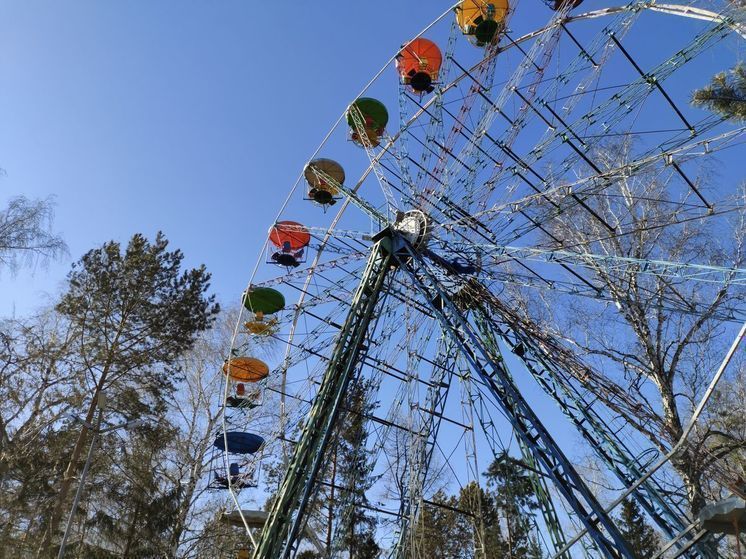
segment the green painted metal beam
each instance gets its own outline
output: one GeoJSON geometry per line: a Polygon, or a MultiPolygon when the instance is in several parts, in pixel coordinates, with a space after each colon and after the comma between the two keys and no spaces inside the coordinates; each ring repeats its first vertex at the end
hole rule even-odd
{"type": "Polygon", "coordinates": [[[358,288],[354,295],[349,313],[338,338],[318,391],[305,421],[299,441],[295,448],[283,480],[259,539],[253,559],[275,559],[289,555],[304,523],[306,508],[319,471],[350,380],[362,357],[364,342],[369,332],[375,308],[381,296],[385,278],[392,268],[392,238],[383,236],[374,245],[358,288]]]}

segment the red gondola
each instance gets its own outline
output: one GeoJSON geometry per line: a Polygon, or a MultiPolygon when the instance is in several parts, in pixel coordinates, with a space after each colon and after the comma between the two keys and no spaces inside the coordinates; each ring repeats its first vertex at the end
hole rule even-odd
{"type": "Polygon", "coordinates": [[[430,93],[434,89],[432,85],[437,79],[442,62],[442,55],[437,45],[428,39],[417,38],[404,46],[396,58],[396,66],[403,83],[407,85],[416,93],[430,93]]]}
{"type": "Polygon", "coordinates": [[[273,263],[288,267],[298,267],[305,259],[304,249],[310,243],[310,234],[306,228],[301,224],[293,221],[282,221],[277,223],[270,231],[269,240],[279,250],[272,253],[270,258],[273,263]]]}

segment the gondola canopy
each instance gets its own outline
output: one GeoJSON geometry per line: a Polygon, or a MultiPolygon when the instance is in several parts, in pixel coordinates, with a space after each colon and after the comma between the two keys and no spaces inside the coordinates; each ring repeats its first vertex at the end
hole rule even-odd
{"type": "Polygon", "coordinates": [[[365,147],[371,146],[375,147],[379,145],[381,136],[385,131],[385,127],[388,122],[389,114],[384,104],[377,100],[372,98],[360,98],[351,104],[346,113],[347,122],[351,129],[351,137],[353,141],[365,147]]]}
{"type": "Polygon", "coordinates": [[[235,454],[252,454],[258,451],[264,443],[264,439],[258,435],[246,432],[234,431],[228,431],[225,435],[221,434],[217,436],[214,442],[214,446],[220,450],[235,454]]]}
{"type": "Polygon", "coordinates": [[[286,303],[283,294],[274,289],[262,287],[251,288],[244,294],[243,303],[246,309],[258,315],[270,315],[280,311],[284,308],[286,303]]]}
{"type": "Polygon", "coordinates": [[[223,372],[232,380],[239,382],[257,382],[262,380],[267,377],[269,373],[269,369],[266,363],[258,359],[250,357],[237,357],[229,360],[223,366],[223,372]]]}
{"type": "Polygon", "coordinates": [[[285,250],[297,251],[307,246],[310,241],[310,234],[306,228],[300,223],[292,221],[280,221],[273,226],[270,232],[269,238],[270,242],[278,248],[285,250]]]}
{"type": "Polygon", "coordinates": [[[396,58],[396,66],[403,83],[410,86],[417,93],[433,92],[432,83],[437,80],[442,61],[442,55],[437,45],[428,39],[417,38],[404,46],[396,58]]]}
{"type": "Polygon", "coordinates": [[[335,198],[339,193],[339,186],[344,184],[345,176],[345,172],[341,165],[337,162],[330,159],[320,158],[312,161],[304,168],[304,176],[309,186],[308,195],[310,199],[322,205],[331,205],[335,203],[335,198]]]}
{"type": "Polygon", "coordinates": [[[508,0],[462,0],[455,9],[457,22],[463,33],[472,39],[477,46],[483,46],[492,42],[497,33],[503,29],[509,6],[508,0]]]}

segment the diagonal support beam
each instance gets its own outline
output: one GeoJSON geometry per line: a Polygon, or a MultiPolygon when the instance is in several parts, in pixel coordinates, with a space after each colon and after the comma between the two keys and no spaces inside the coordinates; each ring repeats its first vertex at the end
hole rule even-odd
{"type": "Polygon", "coordinates": [[[400,261],[400,265],[408,273],[412,280],[428,297],[434,312],[444,328],[454,341],[472,368],[485,384],[491,395],[505,413],[519,437],[531,448],[542,467],[553,480],[557,488],[580,519],[591,537],[605,557],[616,559],[620,557],[632,559],[634,555],[619,530],[581,478],[570,461],[541,422],[510,378],[502,361],[490,353],[481,337],[448,295],[438,279],[412,249],[409,261],[400,261]]]}
{"type": "MultiPolygon", "coordinates": [[[[600,459],[625,487],[629,487],[644,474],[645,467],[640,458],[634,456],[621,438],[606,423],[596,411],[593,402],[585,398],[553,359],[553,355],[533,340],[529,333],[523,332],[508,320],[500,315],[500,309],[495,306],[491,296],[485,293],[483,299],[487,304],[475,311],[486,336],[502,339],[523,363],[542,389],[554,400],[600,459]],[[500,325],[494,323],[491,313],[496,314],[500,325]]],[[[637,501],[663,532],[671,539],[684,528],[688,522],[686,512],[672,503],[666,498],[664,489],[651,477],[633,493],[637,501]]],[[[706,549],[697,549],[697,556],[714,559],[706,549]]],[[[685,538],[682,545],[688,542],[685,538]]]]}

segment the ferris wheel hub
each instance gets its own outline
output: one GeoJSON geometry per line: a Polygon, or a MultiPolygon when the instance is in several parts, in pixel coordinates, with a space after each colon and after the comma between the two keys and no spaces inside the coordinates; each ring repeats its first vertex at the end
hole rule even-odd
{"type": "Polygon", "coordinates": [[[429,226],[428,219],[425,213],[420,210],[415,209],[404,212],[398,212],[396,220],[391,228],[409,242],[415,250],[421,250],[426,245],[429,234],[429,226]]]}

